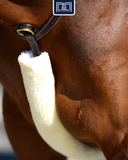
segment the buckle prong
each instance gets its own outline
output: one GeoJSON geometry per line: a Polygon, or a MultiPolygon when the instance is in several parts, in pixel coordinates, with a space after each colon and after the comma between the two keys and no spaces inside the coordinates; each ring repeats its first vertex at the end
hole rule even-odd
{"type": "Polygon", "coordinates": [[[34,34],[35,33],[31,30],[27,28],[20,28],[22,29],[18,29],[17,32],[19,35],[24,36],[24,34],[20,33],[23,31],[31,33],[33,36],[34,34]]]}

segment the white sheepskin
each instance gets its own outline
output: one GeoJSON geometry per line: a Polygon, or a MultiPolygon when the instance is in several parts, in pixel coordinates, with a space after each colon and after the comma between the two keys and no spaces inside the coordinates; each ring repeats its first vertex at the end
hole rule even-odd
{"type": "Polygon", "coordinates": [[[30,58],[27,54],[23,53],[19,56],[18,60],[20,65],[27,96],[29,102],[32,115],[35,125],[38,131],[41,136],[46,142],[50,146],[55,150],[60,153],[68,157],[71,157],[76,159],[87,160],[99,160],[104,159],[104,157],[100,149],[98,148],[96,149],[92,147],[85,145],[78,140],[73,137],[63,126],[60,121],[57,114],[55,103],[55,93],[54,80],[54,76],[52,71],[51,64],[48,54],[45,52],[39,56],[34,58],[30,58]]]}

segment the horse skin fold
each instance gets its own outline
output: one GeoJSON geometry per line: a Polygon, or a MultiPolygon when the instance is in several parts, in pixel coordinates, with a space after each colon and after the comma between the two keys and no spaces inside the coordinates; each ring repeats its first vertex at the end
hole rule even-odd
{"type": "Polygon", "coordinates": [[[103,154],[99,148],[96,149],[88,146],[76,139],[65,129],[61,123],[57,114],[55,103],[55,89],[54,82],[55,82],[50,60],[48,53],[44,52],[40,56],[32,58],[27,54],[22,52],[18,59],[21,69],[24,84],[28,100],[30,107],[31,113],[36,127],[38,131],[41,136],[46,142],[51,147],[58,152],[68,157],[70,157],[83,160],[99,160],[104,159],[104,158],[103,154]]]}

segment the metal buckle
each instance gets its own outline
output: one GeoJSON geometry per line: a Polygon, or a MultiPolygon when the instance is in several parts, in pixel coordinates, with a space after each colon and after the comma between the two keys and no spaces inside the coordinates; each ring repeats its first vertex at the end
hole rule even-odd
{"type": "Polygon", "coordinates": [[[24,36],[24,35],[22,32],[21,34],[22,30],[24,32],[28,32],[32,34],[33,35],[34,35],[34,31],[31,30],[27,28],[20,28],[22,29],[17,29],[17,31],[16,31],[19,35],[24,36]]]}

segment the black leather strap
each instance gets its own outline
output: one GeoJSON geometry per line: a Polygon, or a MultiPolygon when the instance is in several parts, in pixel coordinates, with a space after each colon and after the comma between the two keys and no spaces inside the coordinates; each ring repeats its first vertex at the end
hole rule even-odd
{"type": "Polygon", "coordinates": [[[37,41],[42,38],[49,32],[51,31],[58,22],[62,16],[56,16],[52,15],[48,22],[41,28],[43,29],[38,30],[40,31],[36,33],[35,36],[36,41],[37,41]]]}
{"type": "Polygon", "coordinates": [[[21,38],[28,41],[31,47],[32,52],[34,57],[39,55],[41,54],[41,50],[39,44],[38,45],[38,40],[42,38],[50,32],[61,18],[63,16],[56,16],[52,15],[48,21],[39,29],[38,29],[34,26],[30,24],[21,24],[13,26],[13,29],[16,31],[11,31],[15,34],[21,38]],[[24,35],[23,36],[18,33],[22,32],[20,33],[24,35]],[[23,32],[22,30],[23,28],[23,32]],[[32,34],[33,32],[33,36],[32,34]],[[25,29],[27,30],[24,30],[25,29]]]}
{"type": "Polygon", "coordinates": [[[30,35],[25,35],[26,39],[29,43],[30,44],[33,55],[33,57],[37,56],[41,54],[41,50],[39,45],[38,42],[39,41],[36,41],[34,37],[30,35]]]}

